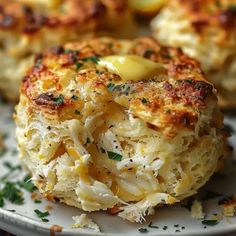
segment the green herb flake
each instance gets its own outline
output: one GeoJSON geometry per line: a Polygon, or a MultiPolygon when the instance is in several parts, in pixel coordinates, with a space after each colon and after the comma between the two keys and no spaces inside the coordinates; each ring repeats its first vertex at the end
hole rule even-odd
{"type": "Polygon", "coordinates": [[[13,171],[18,170],[16,169],[21,170],[21,166],[19,165],[14,166],[9,162],[5,161],[7,162],[4,162],[3,164],[8,170],[13,171]]]}
{"type": "Polygon", "coordinates": [[[54,98],[54,103],[55,101],[56,105],[60,106],[60,105],[64,104],[64,97],[61,93],[59,96],[54,98]]]}
{"type": "Polygon", "coordinates": [[[44,218],[41,220],[44,222],[49,222],[49,220],[44,218]]]}
{"type": "Polygon", "coordinates": [[[163,229],[163,230],[167,230],[168,228],[168,226],[164,226],[163,229]]]}
{"type": "Polygon", "coordinates": [[[68,54],[74,52],[73,50],[69,49],[65,49],[64,52],[64,54],[68,54]]]}
{"type": "Polygon", "coordinates": [[[33,201],[35,202],[33,203],[37,204],[41,204],[43,202],[41,200],[37,199],[33,201]]]}
{"type": "Polygon", "coordinates": [[[149,232],[147,228],[140,228],[137,230],[141,233],[148,233],[149,232]]]}
{"type": "Polygon", "coordinates": [[[150,222],[148,226],[150,228],[160,229],[159,228],[159,227],[152,224],[154,223],[150,222]]]}
{"type": "Polygon", "coordinates": [[[112,92],[113,91],[114,91],[115,86],[116,88],[115,84],[111,83],[110,82],[107,86],[108,90],[112,92]]]}
{"type": "Polygon", "coordinates": [[[107,151],[108,157],[109,159],[117,161],[121,161],[122,159],[122,155],[119,154],[111,151],[107,151]]]}
{"type": "Polygon", "coordinates": [[[78,115],[82,114],[79,112],[81,111],[76,110],[75,109],[75,114],[78,115]]]}
{"type": "Polygon", "coordinates": [[[92,56],[90,57],[82,58],[81,60],[85,62],[91,61],[92,62],[96,64],[98,64],[99,58],[96,56],[92,56]]]}
{"type": "Polygon", "coordinates": [[[214,226],[218,224],[220,222],[217,220],[203,220],[202,223],[204,225],[210,226],[214,226]]]}
{"type": "Polygon", "coordinates": [[[11,209],[7,211],[12,212],[16,212],[16,210],[12,209],[11,211],[11,209]]]}
{"type": "Polygon", "coordinates": [[[89,137],[88,136],[86,140],[86,144],[92,143],[91,142],[91,141],[89,137]]]}
{"type": "Polygon", "coordinates": [[[3,196],[0,195],[0,207],[3,207],[4,205],[4,200],[3,196]]]}
{"type": "Polygon", "coordinates": [[[146,98],[142,98],[141,101],[144,105],[145,104],[149,103],[149,102],[146,98]]]}
{"type": "Polygon", "coordinates": [[[19,186],[23,188],[29,192],[32,192],[36,190],[37,189],[34,185],[31,180],[31,176],[27,175],[26,175],[23,180],[24,181],[18,182],[19,186]]]}
{"type": "Polygon", "coordinates": [[[41,211],[37,209],[36,209],[33,211],[37,214],[38,218],[41,218],[42,219],[50,215],[48,211],[44,212],[41,211]]]}
{"type": "Polygon", "coordinates": [[[0,192],[0,196],[2,196],[1,198],[7,199],[8,200],[12,203],[19,205],[22,205],[24,202],[24,198],[22,196],[23,194],[17,186],[16,183],[8,182],[7,181],[4,185],[3,189],[0,192]]]}
{"type": "Polygon", "coordinates": [[[76,70],[79,70],[83,65],[84,64],[80,62],[76,62],[76,70]]]}
{"type": "Polygon", "coordinates": [[[79,97],[75,95],[72,95],[71,99],[75,101],[77,101],[79,97]]]}
{"type": "Polygon", "coordinates": [[[37,61],[35,63],[35,68],[39,68],[41,65],[43,60],[41,59],[43,58],[41,58],[37,59],[37,61]]]}

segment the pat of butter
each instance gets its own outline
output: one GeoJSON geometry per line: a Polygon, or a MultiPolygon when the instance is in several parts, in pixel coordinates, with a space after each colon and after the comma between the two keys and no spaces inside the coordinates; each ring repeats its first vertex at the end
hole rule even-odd
{"type": "Polygon", "coordinates": [[[109,72],[116,74],[120,76],[122,80],[127,81],[139,81],[147,78],[152,76],[153,75],[161,69],[163,69],[163,65],[144,58],[140,56],[134,55],[116,55],[112,56],[109,56],[100,58],[98,62],[98,67],[101,68],[107,68],[109,72]]]}

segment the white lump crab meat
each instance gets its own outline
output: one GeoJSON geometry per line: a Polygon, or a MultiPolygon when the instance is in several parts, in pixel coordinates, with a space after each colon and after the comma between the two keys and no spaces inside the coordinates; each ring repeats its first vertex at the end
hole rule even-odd
{"type": "Polygon", "coordinates": [[[20,101],[16,108],[15,117],[21,162],[31,172],[34,183],[45,197],[53,198],[72,206],[78,207],[88,212],[103,210],[117,212],[119,216],[132,222],[142,222],[148,214],[154,214],[154,207],[166,204],[173,204],[197,192],[218,168],[223,159],[226,139],[222,133],[223,117],[219,111],[214,87],[206,80],[196,61],[190,58],[177,49],[163,47],[155,40],[146,37],[133,40],[116,40],[109,38],[100,38],[73,43],[49,50],[47,53],[36,55],[35,64],[24,78],[22,83],[20,101]]]}

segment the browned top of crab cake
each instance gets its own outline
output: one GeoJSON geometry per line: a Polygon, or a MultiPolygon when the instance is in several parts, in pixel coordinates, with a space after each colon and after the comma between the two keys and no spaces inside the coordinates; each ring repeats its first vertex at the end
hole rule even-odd
{"type": "Polygon", "coordinates": [[[215,26],[223,28],[228,31],[232,30],[235,28],[236,24],[236,1],[234,0],[194,0],[190,1],[186,0],[177,0],[170,4],[176,4],[183,9],[185,9],[188,13],[189,17],[192,21],[192,25],[199,31],[203,28],[207,27],[208,26],[215,26]]]}
{"type": "MultiPolygon", "coordinates": [[[[181,50],[162,46],[157,42],[150,38],[140,38],[132,41],[126,40],[116,40],[108,38],[102,38],[67,44],[64,46],[54,48],[44,54],[37,54],[34,66],[25,77],[22,84],[21,93],[31,104],[31,108],[44,112],[47,117],[60,120],[72,119],[75,118],[84,121],[88,116],[101,112],[105,114],[112,113],[112,109],[127,109],[135,116],[146,122],[151,129],[158,130],[163,130],[166,135],[170,137],[175,136],[178,128],[189,129],[193,130],[197,125],[202,114],[211,114],[216,107],[217,99],[212,85],[206,81],[198,63],[194,60],[183,54],[181,50]],[[105,57],[114,55],[115,56],[119,55],[124,57],[134,55],[152,62],[158,63],[159,69],[148,78],[136,80],[126,80],[116,73],[111,72],[105,67],[101,67],[100,63],[105,57]],[[115,106],[111,108],[111,103],[115,106]]],[[[212,125],[217,125],[218,121],[221,123],[221,117],[212,117],[212,125]]]]}
{"type": "Polygon", "coordinates": [[[46,4],[40,4],[40,1],[18,1],[14,0],[12,1],[2,0],[0,4],[0,31],[18,31],[23,34],[33,34],[44,28],[50,28],[75,27],[80,27],[80,31],[85,31],[91,28],[99,27],[113,15],[121,14],[127,9],[125,0],[118,1],[114,0],[73,0],[53,1],[59,4],[44,5],[46,4]]]}

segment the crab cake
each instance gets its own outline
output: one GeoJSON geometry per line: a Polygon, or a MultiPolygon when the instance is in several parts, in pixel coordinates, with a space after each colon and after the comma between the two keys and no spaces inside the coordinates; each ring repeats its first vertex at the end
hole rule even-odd
{"type": "Polygon", "coordinates": [[[51,46],[64,44],[66,42],[81,39],[96,34],[100,35],[125,36],[132,33],[132,20],[125,0],[118,1],[114,0],[46,0],[0,0],[0,7],[0,89],[2,94],[11,100],[17,100],[19,95],[19,84],[21,79],[29,66],[33,61],[32,55],[51,46]],[[124,21],[126,27],[123,27],[124,21]]]}
{"type": "Polygon", "coordinates": [[[217,99],[213,85],[206,81],[198,63],[181,52],[181,50],[164,47],[151,38],[140,38],[132,41],[100,38],[65,45],[36,56],[34,65],[24,78],[21,90],[20,102],[16,108],[17,137],[19,145],[21,162],[26,166],[33,176],[33,181],[41,193],[50,198],[55,198],[64,203],[89,211],[108,210],[112,212],[119,212],[119,216],[130,221],[141,222],[145,216],[153,213],[156,205],[173,204],[197,192],[217,169],[224,155],[225,138],[221,132],[223,119],[217,105],[217,99]]]}
{"type": "Polygon", "coordinates": [[[224,107],[236,107],[236,0],[194,0],[190,1],[186,0],[177,0],[175,1],[169,1],[169,3],[151,23],[153,34],[159,41],[173,47],[181,47],[186,54],[200,61],[202,67],[208,78],[216,87],[219,93],[220,105],[224,107]]]}

